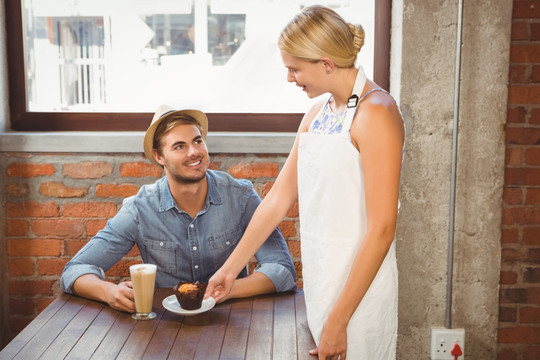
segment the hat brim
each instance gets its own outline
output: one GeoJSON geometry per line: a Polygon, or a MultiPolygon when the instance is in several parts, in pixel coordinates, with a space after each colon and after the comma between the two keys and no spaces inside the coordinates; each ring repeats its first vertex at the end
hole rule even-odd
{"type": "Polygon", "coordinates": [[[149,161],[153,164],[161,168],[163,166],[157,162],[153,155],[153,145],[155,132],[157,128],[162,121],[171,117],[171,116],[184,114],[189,116],[195,119],[199,124],[201,128],[201,136],[205,141],[207,136],[208,130],[208,120],[206,116],[202,111],[189,109],[187,110],[174,110],[165,112],[160,115],[156,114],[153,119],[151,124],[147,130],[143,142],[143,146],[144,152],[149,161]]]}

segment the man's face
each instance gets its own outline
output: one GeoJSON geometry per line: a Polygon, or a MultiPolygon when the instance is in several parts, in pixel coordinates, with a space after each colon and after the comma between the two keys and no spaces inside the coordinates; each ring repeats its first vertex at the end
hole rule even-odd
{"type": "Polygon", "coordinates": [[[155,149],[153,151],[154,156],[158,163],[164,166],[164,169],[169,179],[181,183],[195,183],[200,181],[205,178],[209,163],[208,150],[199,130],[195,125],[189,124],[183,124],[175,127],[164,136],[161,143],[162,155],[159,155],[155,149]]]}

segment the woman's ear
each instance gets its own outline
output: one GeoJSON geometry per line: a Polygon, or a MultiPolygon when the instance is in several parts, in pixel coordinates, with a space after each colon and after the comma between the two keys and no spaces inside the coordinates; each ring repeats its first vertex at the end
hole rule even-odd
{"type": "Polygon", "coordinates": [[[320,60],[323,65],[324,69],[327,74],[329,74],[333,71],[334,67],[334,63],[333,62],[330,58],[324,57],[320,60]]]}

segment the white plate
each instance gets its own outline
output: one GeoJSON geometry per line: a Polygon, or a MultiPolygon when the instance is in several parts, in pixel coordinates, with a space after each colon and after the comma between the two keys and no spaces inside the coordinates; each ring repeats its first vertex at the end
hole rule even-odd
{"type": "Polygon", "coordinates": [[[211,309],[215,306],[215,299],[211,297],[204,299],[202,303],[201,308],[194,310],[186,310],[181,307],[177,300],[176,295],[170,295],[161,302],[165,309],[185,316],[190,316],[202,313],[207,311],[211,309]]]}

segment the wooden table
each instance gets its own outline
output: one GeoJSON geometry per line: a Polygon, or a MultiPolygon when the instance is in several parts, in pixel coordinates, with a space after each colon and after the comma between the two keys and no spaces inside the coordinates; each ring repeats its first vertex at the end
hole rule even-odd
{"type": "Polygon", "coordinates": [[[172,289],[157,289],[154,298],[154,311],[157,315],[156,319],[149,321],[132,321],[130,314],[117,311],[102,303],[65,294],[60,296],[37,316],[27,327],[0,352],[0,359],[137,359],[250,359],[316,359],[307,352],[315,347],[306,319],[304,296],[302,291],[232,300],[218,305],[206,313],[187,317],[165,310],[161,303],[163,299],[172,294],[172,289]]]}

